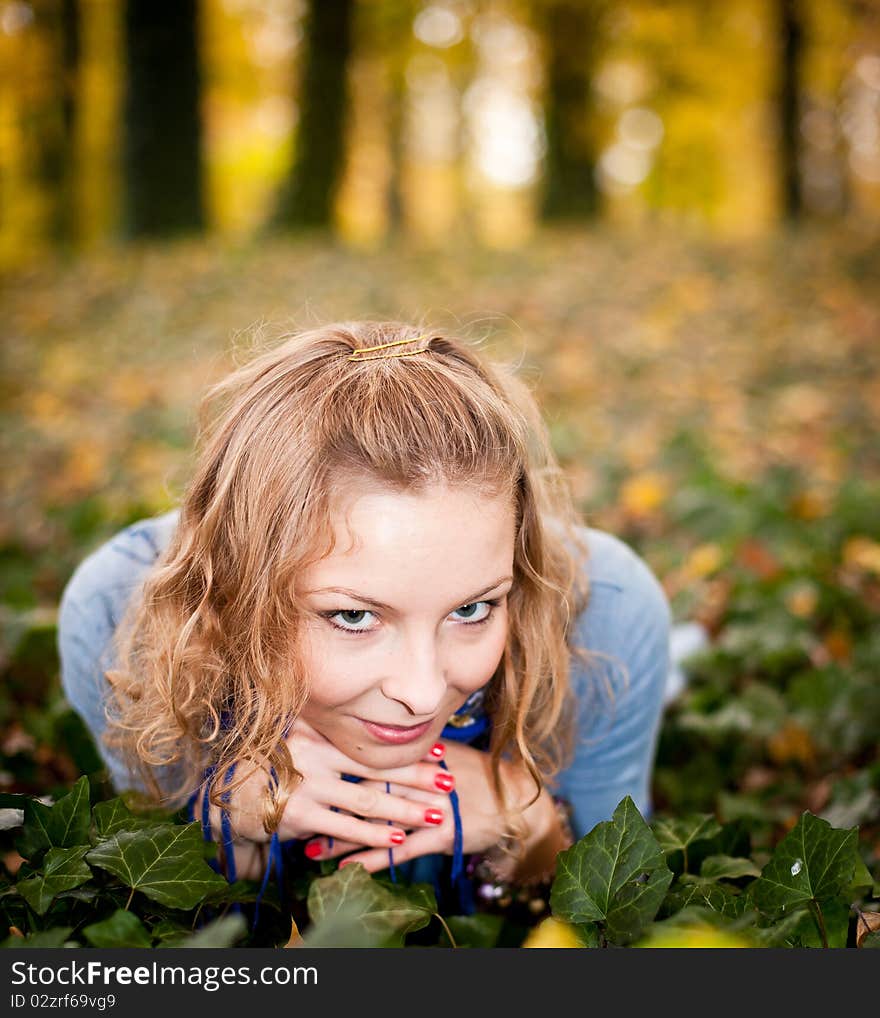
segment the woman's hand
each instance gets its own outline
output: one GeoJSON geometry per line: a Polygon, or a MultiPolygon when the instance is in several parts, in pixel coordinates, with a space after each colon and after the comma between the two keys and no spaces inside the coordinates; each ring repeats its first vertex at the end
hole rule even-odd
{"type": "MultiPolygon", "coordinates": [[[[461,744],[450,742],[446,744],[445,762],[455,777],[462,823],[464,853],[484,852],[499,844],[508,831],[494,795],[489,754],[461,744]]],[[[525,831],[519,863],[510,860],[510,876],[525,880],[532,872],[551,868],[557,852],[568,846],[549,793],[543,788],[538,798],[521,814],[525,831]]],[[[454,823],[450,804],[440,825],[412,830],[403,845],[393,847],[394,863],[402,863],[422,855],[434,853],[452,854],[453,849],[454,823]]],[[[388,849],[356,851],[367,842],[335,841],[331,847],[323,837],[317,842],[321,851],[313,856],[322,859],[348,855],[344,863],[360,862],[372,873],[389,867],[388,849]]],[[[534,783],[523,765],[501,761],[501,777],[510,805],[525,805],[534,796],[534,783]]],[[[424,801],[424,792],[414,786],[402,787],[391,784],[392,795],[424,801]]]]}
{"type": "MultiPolygon", "coordinates": [[[[316,838],[340,840],[357,847],[369,846],[382,849],[387,863],[387,849],[404,844],[409,830],[436,826],[451,815],[448,799],[451,775],[437,766],[438,755],[432,754],[415,764],[381,772],[357,763],[338,750],[302,719],[296,721],[286,742],[303,779],[289,797],[278,830],[280,840],[316,838]],[[361,783],[342,780],[342,773],[363,778],[361,783]],[[386,793],[386,782],[391,783],[391,794],[386,793]]],[[[269,840],[262,823],[268,776],[261,770],[248,778],[231,796],[228,808],[233,829],[238,876],[257,876],[264,866],[260,844],[269,840]]],[[[216,839],[221,829],[219,808],[211,806],[211,826],[216,839]]]]}

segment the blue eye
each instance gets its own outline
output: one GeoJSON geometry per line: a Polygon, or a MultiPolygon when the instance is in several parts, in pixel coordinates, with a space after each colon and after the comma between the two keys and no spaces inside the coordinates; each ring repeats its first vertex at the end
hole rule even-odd
{"type": "MultiPolygon", "coordinates": [[[[374,626],[362,625],[368,616],[375,614],[367,610],[355,609],[341,609],[321,613],[335,628],[353,635],[367,634],[373,631],[374,626]]],[[[488,622],[494,613],[495,608],[500,604],[500,599],[486,601],[479,601],[463,605],[452,614],[465,615],[458,622],[463,626],[477,626],[488,622]],[[473,617],[480,611],[480,606],[487,606],[483,614],[478,617],[473,617]]]]}
{"type": "Polygon", "coordinates": [[[465,615],[463,621],[469,624],[478,624],[487,620],[491,615],[494,607],[499,602],[480,601],[464,605],[456,609],[456,613],[465,615]],[[478,613],[481,605],[486,606],[487,610],[478,617],[474,615],[478,613]]]}
{"type": "Polygon", "coordinates": [[[364,617],[374,614],[366,610],[346,609],[333,612],[328,612],[324,614],[336,628],[352,633],[362,633],[370,631],[367,627],[357,625],[364,621],[364,617]],[[338,616],[346,624],[340,624],[334,621],[338,616]]]}

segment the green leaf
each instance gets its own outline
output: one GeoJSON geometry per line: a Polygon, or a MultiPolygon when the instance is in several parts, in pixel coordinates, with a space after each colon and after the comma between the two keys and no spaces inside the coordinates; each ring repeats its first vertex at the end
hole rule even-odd
{"type": "Polygon", "coordinates": [[[239,914],[230,914],[216,919],[207,924],[197,932],[178,940],[169,940],[162,943],[161,947],[188,948],[230,948],[247,933],[247,924],[245,918],[239,914]]]}
{"type": "Polygon", "coordinates": [[[802,946],[819,948],[824,946],[818,924],[818,920],[814,912],[817,907],[820,911],[829,948],[846,948],[850,922],[850,905],[838,897],[827,900],[818,902],[809,909],[808,913],[813,920],[812,924],[804,928],[801,939],[802,946]]]}
{"type": "Polygon", "coordinates": [[[755,877],[760,876],[760,869],[751,859],[721,855],[712,855],[703,860],[700,872],[702,877],[712,880],[729,879],[733,880],[748,876],[755,877]]]}
{"type": "Polygon", "coordinates": [[[747,906],[747,899],[744,895],[736,893],[731,887],[714,883],[696,882],[677,885],[675,889],[669,893],[663,902],[660,914],[664,917],[672,916],[684,909],[694,907],[707,909],[730,918],[736,918],[743,914],[747,906]]]}
{"type": "Polygon", "coordinates": [[[405,934],[425,927],[438,909],[433,890],[424,884],[392,889],[371,878],[361,863],[353,863],[337,870],[333,875],[314,880],[309,889],[307,903],[311,927],[304,937],[306,946],[367,947],[402,947],[405,934]]]}
{"type": "Polygon", "coordinates": [[[120,831],[129,831],[142,830],[155,824],[157,820],[138,817],[130,811],[121,797],[117,797],[95,805],[93,812],[96,834],[99,841],[107,839],[120,831]]]}
{"type": "Polygon", "coordinates": [[[812,901],[836,897],[852,880],[858,855],[858,832],[856,828],[837,830],[825,821],[805,811],[791,832],[777,845],[771,858],[763,868],[760,878],[750,885],[749,892],[755,904],[761,911],[771,915],[804,905],[812,901]]]}
{"type": "Polygon", "coordinates": [[[88,881],[93,874],[82,858],[88,850],[88,846],[79,846],[74,848],[52,848],[46,853],[43,863],[43,873],[32,876],[16,885],[19,892],[38,915],[44,915],[55,896],[64,891],[70,890],[88,881]]]}
{"type": "MultiPolygon", "coordinates": [[[[476,913],[472,915],[446,917],[446,921],[458,948],[493,948],[497,945],[504,919],[500,916],[487,913],[476,913]]],[[[449,940],[444,930],[440,937],[440,943],[444,946],[449,946],[449,940]]]]}
{"type": "Polygon", "coordinates": [[[654,918],[673,876],[666,864],[663,851],[628,795],[618,806],[611,821],[600,823],[569,849],[558,854],[556,875],[551,890],[551,911],[556,918],[575,924],[598,921],[603,924],[605,936],[613,943],[626,944],[636,938],[644,926],[654,918]]]}
{"type": "Polygon", "coordinates": [[[712,814],[694,813],[681,818],[658,817],[651,823],[651,828],[663,852],[668,855],[676,851],[686,851],[691,844],[699,841],[711,839],[721,833],[721,826],[712,814]]]}
{"type": "Polygon", "coordinates": [[[157,824],[135,831],[119,830],[110,838],[100,843],[87,854],[88,862],[111,872],[129,887],[141,891],[153,900],[173,908],[192,909],[210,893],[225,885],[226,881],[205,862],[202,850],[202,834],[200,824],[195,822],[187,825],[157,824]]]}
{"type": "Polygon", "coordinates": [[[600,932],[597,923],[583,923],[581,924],[574,924],[572,928],[580,943],[586,948],[599,948],[600,944],[600,932]]]}
{"type": "Polygon", "coordinates": [[[848,900],[854,900],[868,894],[871,890],[873,885],[873,878],[861,856],[859,856],[856,862],[853,877],[846,892],[848,900]]]}
{"type": "Polygon", "coordinates": [[[73,931],[73,927],[63,926],[31,934],[24,938],[12,935],[5,939],[0,945],[1,949],[14,948],[59,948],[65,946],[70,935],[73,931]]]}
{"type": "Polygon", "coordinates": [[[151,937],[139,918],[132,913],[123,909],[118,909],[107,919],[93,924],[83,929],[83,936],[93,946],[99,948],[151,948],[151,937]]]}
{"type": "Polygon", "coordinates": [[[16,844],[17,851],[26,859],[33,862],[50,848],[69,848],[88,844],[90,818],[88,777],[83,776],[76,783],[71,791],[51,806],[47,806],[34,799],[28,799],[24,806],[24,829],[16,844]]]}

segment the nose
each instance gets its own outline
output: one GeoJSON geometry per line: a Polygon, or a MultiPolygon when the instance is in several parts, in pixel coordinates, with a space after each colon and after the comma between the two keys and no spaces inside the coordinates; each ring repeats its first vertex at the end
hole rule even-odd
{"type": "Polygon", "coordinates": [[[433,640],[402,641],[400,649],[388,663],[386,673],[381,685],[382,692],[388,698],[402,704],[409,713],[420,720],[426,720],[435,714],[440,706],[447,687],[444,668],[433,640]]]}

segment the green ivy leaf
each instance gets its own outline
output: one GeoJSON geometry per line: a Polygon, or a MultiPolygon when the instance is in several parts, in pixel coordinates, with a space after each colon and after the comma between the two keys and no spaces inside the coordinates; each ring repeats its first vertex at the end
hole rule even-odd
{"type": "Polygon", "coordinates": [[[856,862],[853,876],[846,893],[849,900],[854,900],[870,893],[873,885],[873,878],[861,856],[859,856],[856,862]]]}
{"type": "Polygon", "coordinates": [[[123,909],[117,909],[109,918],[86,927],[82,930],[84,938],[93,946],[99,948],[151,948],[151,937],[139,918],[132,913],[123,909]]]}
{"type": "Polygon", "coordinates": [[[55,896],[62,892],[78,887],[92,877],[92,873],[82,858],[88,850],[88,846],[79,846],[74,848],[52,848],[47,851],[43,861],[43,872],[30,877],[16,885],[18,891],[38,915],[44,915],[55,896]]]}
{"type": "Polygon", "coordinates": [[[664,917],[670,917],[686,908],[703,908],[730,918],[737,918],[745,912],[747,905],[747,899],[744,895],[736,893],[731,887],[714,883],[697,882],[677,885],[675,889],[669,893],[663,902],[660,914],[664,917]]]}
{"type": "Polygon", "coordinates": [[[239,914],[230,914],[216,919],[207,924],[197,932],[176,940],[169,940],[162,943],[161,947],[188,948],[230,948],[247,933],[247,924],[245,918],[239,914]]]}
{"type": "Polygon", "coordinates": [[[805,811],[793,829],[777,845],[771,858],[762,870],[760,878],[750,885],[749,892],[755,904],[762,912],[771,915],[802,906],[814,901],[836,897],[852,880],[858,855],[858,829],[836,830],[827,822],[805,811]]]}
{"type": "Polygon", "coordinates": [[[17,851],[32,863],[50,848],[70,848],[88,844],[90,818],[88,777],[82,776],[70,791],[50,807],[34,799],[28,799],[24,805],[24,820],[23,831],[16,844],[17,851]]]}
{"type": "Polygon", "coordinates": [[[23,938],[13,935],[5,939],[0,945],[0,949],[15,948],[58,948],[66,946],[69,936],[73,931],[73,927],[63,926],[31,934],[23,938]]]}
{"type": "Polygon", "coordinates": [[[93,810],[93,815],[97,840],[101,841],[111,837],[119,831],[129,831],[142,830],[156,824],[156,820],[138,817],[130,811],[121,797],[117,797],[110,800],[96,804],[93,810]]]}
{"type": "MultiPolygon", "coordinates": [[[[504,919],[500,916],[487,913],[476,913],[472,915],[446,917],[446,922],[453,936],[456,946],[460,948],[496,948],[504,919]]],[[[450,946],[448,937],[444,930],[441,934],[440,943],[444,946],[450,946]]]]}
{"type": "Polygon", "coordinates": [[[227,883],[223,877],[210,868],[203,858],[201,826],[195,822],[187,825],[157,824],[135,831],[119,830],[110,838],[100,843],[87,854],[89,863],[111,872],[129,887],[141,891],[153,900],[172,908],[191,909],[203,900],[205,896],[227,883]]]}
{"type": "Polygon", "coordinates": [[[694,813],[681,818],[658,817],[651,823],[651,828],[663,852],[668,855],[676,851],[686,851],[688,847],[696,842],[713,838],[721,833],[721,826],[712,814],[694,813]]]}
{"type": "Polygon", "coordinates": [[[630,943],[655,916],[673,876],[666,864],[663,852],[650,829],[639,813],[631,797],[626,796],[617,807],[611,820],[597,825],[573,846],[558,855],[556,875],[551,890],[551,911],[556,918],[574,924],[601,922],[607,940],[619,944],[630,943]]]}
{"type": "Polygon", "coordinates": [[[596,923],[573,924],[572,929],[583,947],[588,948],[600,948],[600,930],[596,923]]]}
{"type": "Polygon", "coordinates": [[[333,875],[314,880],[308,890],[307,907],[312,927],[304,938],[306,946],[367,947],[402,947],[405,934],[425,927],[438,909],[432,888],[422,884],[392,889],[373,879],[361,863],[353,863],[337,870],[333,875]]]}
{"type": "Polygon", "coordinates": [[[703,860],[700,872],[702,877],[712,880],[729,879],[733,880],[748,876],[753,877],[759,877],[761,872],[759,868],[751,859],[721,855],[712,855],[703,860]]]}

